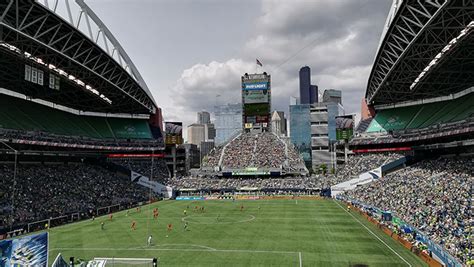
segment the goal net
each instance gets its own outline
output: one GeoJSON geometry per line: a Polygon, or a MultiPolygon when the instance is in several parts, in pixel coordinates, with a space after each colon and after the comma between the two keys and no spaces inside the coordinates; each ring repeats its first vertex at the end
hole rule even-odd
{"type": "Polygon", "coordinates": [[[87,263],[87,267],[104,267],[113,266],[120,267],[125,266],[148,267],[156,267],[157,265],[157,260],[152,258],[94,258],[94,260],[90,261],[87,263]]]}

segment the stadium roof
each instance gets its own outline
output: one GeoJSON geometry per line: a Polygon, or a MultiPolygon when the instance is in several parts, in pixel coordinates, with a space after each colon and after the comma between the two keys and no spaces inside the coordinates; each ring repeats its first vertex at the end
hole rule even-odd
{"type": "Polygon", "coordinates": [[[65,0],[61,1],[35,0],[13,0],[11,1],[0,1],[0,67],[0,87],[21,93],[32,98],[37,98],[56,103],[78,110],[97,112],[149,114],[155,112],[157,106],[145,82],[129,57],[116,39],[93,11],[81,0],[65,0]],[[61,77],[61,85],[60,90],[49,90],[48,75],[44,86],[25,82],[24,75],[26,64],[43,71],[45,74],[51,73],[61,77]]]}
{"type": "Polygon", "coordinates": [[[368,82],[366,93],[367,104],[386,104],[444,96],[464,90],[474,85],[474,6],[472,0],[443,0],[421,1],[395,1],[389,16],[368,82]]]}

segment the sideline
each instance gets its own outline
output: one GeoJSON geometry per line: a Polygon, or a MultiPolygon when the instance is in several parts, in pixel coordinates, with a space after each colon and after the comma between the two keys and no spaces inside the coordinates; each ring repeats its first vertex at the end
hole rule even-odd
{"type": "Polygon", "coordinates": [[[412,265],[399,254],[391,247],[380,238],[371,230],[366,226],[351,213],[344,209],[345,208],[341,206],[339,202],[333,199],[334,202],[343,210],[350,215],[355,220],[361,225],[370,233],[375,237],[388,248],[396,255],[406,263],[407,263],[408,266],[412,267],[412,265]]]}

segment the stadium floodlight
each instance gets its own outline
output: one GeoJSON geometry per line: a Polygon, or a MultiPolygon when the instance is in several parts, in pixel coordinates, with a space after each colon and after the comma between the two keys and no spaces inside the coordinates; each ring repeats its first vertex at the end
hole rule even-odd
{"type": "Polygon", "coordinates": [[[14,166],[13,183],[11,199],[11,204],[10,223],[10,231],[12,231],[13,225],[13,218],[15,203],[15,198],[14,200],[15,192],[16,182],[18,155],[18,150],[15,149],[3,141],[0,140],[0,144],[1,143],[7,147],[9,149],[14,152],[14,166]]]}

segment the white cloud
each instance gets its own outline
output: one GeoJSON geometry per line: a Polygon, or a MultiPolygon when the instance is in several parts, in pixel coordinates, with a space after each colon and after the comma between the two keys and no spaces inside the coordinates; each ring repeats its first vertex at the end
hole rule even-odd
{"type": "Polygon", "coordinates": [[[254,37],[248,40],[242,50],[243,57],[239,59],[231,59],[224,62],[211,62],[207,64],[197,64],[184,71],[172,90],[173,106],[179,108],[181,118],[187,123],[193,122],[196,112],[203,109],[212,111],[218,94],[222,96],[219,101],[224,102],[240,102],[240,77],[244,72],[255,72],[255,58],[261,60],[264,65],[263,69],[272,75],[272,100],[274,109],[287,111],[290,96],[298,95],[298,72],[301,67],[307,65],[312,68],[312,83],[318,85],[321,90],[328,88],[343,90],[343,100],[347,113],[358,113],[375,52],[384,22],[390,6],[390,0],[331,0],[307,1],[263,0],[262,5],[262,14],[257,20],[254,37]]]}

